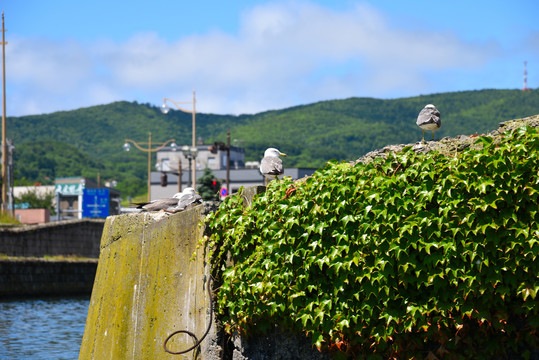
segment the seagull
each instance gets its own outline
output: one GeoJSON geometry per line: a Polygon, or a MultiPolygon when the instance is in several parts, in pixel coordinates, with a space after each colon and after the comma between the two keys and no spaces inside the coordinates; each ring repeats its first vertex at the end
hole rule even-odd
{"type": "Polygon", "coordinates": [[[189,188],[185,188],[183,192],[176,193],[172,198],[167,198],[155,200],[149,202],[137,203],[132,203],[139,209],[143,211],[158,211],[162,210],[169,213],[176,213],[184,210],[193,204],[197,204],[202,203],[202,197],[191,187],[187,187],[189,188]]]}
{"type": "Polygon", "coordinates": [[[281,152],[275,148],[269,148],[265,150],[263,159],[261,161],[260,167],[260,171],[265,178],[265,182],[273,178],[277,178],[284,173],[284,171],[281,158],[279,157],[282,156],[287,157],[287,155],[281,152]]]}
{"type": "Polygon", "coordinates": [[[184,193],[180,192],[175,194],[172,198],[167,198],[159,199],[147,202],[137,203],[132,203],[132,205],[136,205],[136,209],[140,209],[143,211],[158,211],[176,207],[178,204],[179,200],[184,193]]]}
{"type": "Polygon", "coordinates": [[[418,116],[416,124],[423,130],[423,137],[422,141],[424,141],[425,130],[432,130],[432,138],[434,141],[434,131],[441,127],[440,113],[433,104],[428,104],[421,110],[418,116]]]}
{"type": "Polygon", "coordinates": [[[195,189],[191,187],[186,187],[183,191],[180,196],[176,206],[173,208],[165,209],[166,212],[174,213],[179,212],[185,210],[190,206],[196,204],[202,204],[202,198],[199,193],[195,191],[195,189]]]}

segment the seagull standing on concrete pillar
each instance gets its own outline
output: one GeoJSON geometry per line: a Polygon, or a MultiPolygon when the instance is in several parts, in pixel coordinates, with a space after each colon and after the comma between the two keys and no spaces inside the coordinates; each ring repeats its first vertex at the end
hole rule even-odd
{"type": "Polygon", "coordinates": [[[440,128],[441,126],[440,112],[436,108],[433,104],[428,104],[421,110],[418,116],[416,124],[423,130],[423,136],[422,141],[424,141],[425,130],[432,130],[432,138],[434,141],[434,131],[440,128]]]}

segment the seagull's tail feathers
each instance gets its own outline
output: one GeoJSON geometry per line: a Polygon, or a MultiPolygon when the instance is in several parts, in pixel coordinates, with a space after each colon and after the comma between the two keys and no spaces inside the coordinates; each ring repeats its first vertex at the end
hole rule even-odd
{"type": "Polygon", "coordinates": [[[131,202],[130,207],[133,207],[139,209],[143,209],[144,206],[150,203],[151,202],[135,202],[137,203],[132,203],[131,202]]]}

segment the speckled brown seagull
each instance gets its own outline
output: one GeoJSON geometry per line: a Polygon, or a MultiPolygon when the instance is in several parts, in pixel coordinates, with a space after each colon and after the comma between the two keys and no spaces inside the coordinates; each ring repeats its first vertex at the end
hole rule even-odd
{"type": "Polygon", "coordinates": [[[434,131],[440,128],[441,126],[440,112],[436,108],[433,104],[428,104],[421,110],[418,116],[416,124],[423,130],[423,136],[422,141],[424,141],[425,130],[432,130],[432,139],[434,139],[434,131]]]}
{"type": "Polygon", "coordinates": [[[180,197],[184,194],[180,192],[175,194],[172,198],[166,198],[154,200],[150,201],[151,202],[132,203],[137,209],[141,209],[143,211],[157,211],[171,209],[177,207],[180,197]]]}
{"type": "Polygon", "coordinates": [[[261,160],[260,169],[261,174],[265,177],[265,183],[271,179],[277,178],[284,173],[283,165],[280,156],[288,156],[275,148],[269,148],[265,150],[263,159],[261,160]]]}

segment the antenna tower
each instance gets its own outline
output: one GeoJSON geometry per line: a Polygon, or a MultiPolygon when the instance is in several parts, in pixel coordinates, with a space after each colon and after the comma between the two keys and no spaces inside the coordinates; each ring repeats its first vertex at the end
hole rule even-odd
{"type": "Polygon", "coordinates": [[[523,87],[522,91],[530,91],[530,90],[527,85],[527,61],[524,61],[524,80],[523,87]]]}

